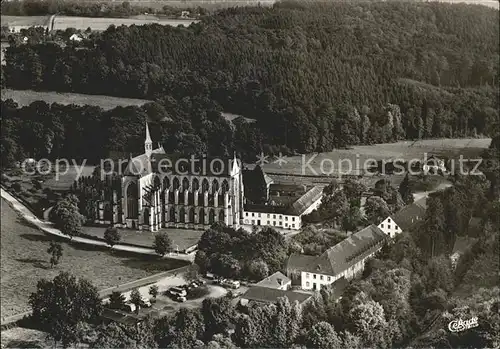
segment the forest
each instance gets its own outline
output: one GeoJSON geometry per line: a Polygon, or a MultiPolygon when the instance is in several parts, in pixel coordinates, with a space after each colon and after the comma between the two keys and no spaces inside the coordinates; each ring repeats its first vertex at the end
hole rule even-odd
{"type": "MultiPolygon", "coordinates": [[[[50,42],[14,45],[6,50],[6,65],[2,71],[2,85],[16,89],[32,89],[154,99],[164,115],[157,120],[175,120],[160,138],[168,151],[175,151],[177,142],[187,143],[197,152],[207,151],[215,156],[234,149],[248,159],[260,151],[285,153],[323,151],[354,145],[422,138],[488,136],[497,128],[498,110],[499,12],[482,6],[400,2],[380,3],[342,3],[301,5],[296,2],[282,2],[272,8],[252,7],[222,10],[187,28],[153,25],[112,27],[95,37],[89,47],[61,46],[50,42]],[[240,121],[231,126],[216,114],[223,111],[257,120],[252,125],[240,121]],[[215,124],[224,130],[217,146],[210,146],[205,123],[215,124]]],[[[124,122],[121,126],[136,144],[137,124],[124,122]]],[[[2,148],[7,138],[14,139],[20,135],[17,131],[2,133],[2,148]]],[[[82,110],[74,114],[84,125],[99,116],[87,119],[82,110]]],[[[121,148],[113,139],[102,137],[108,148],[121,148]]],[[[98,129],[104,133],[114,133],[104,121],[98,129]]],[[[73,153],[70,157],[83,157],[73,153]]]]}

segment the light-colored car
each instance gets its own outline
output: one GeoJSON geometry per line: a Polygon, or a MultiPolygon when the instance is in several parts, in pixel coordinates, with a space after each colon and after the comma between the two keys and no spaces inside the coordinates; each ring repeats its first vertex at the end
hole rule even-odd
{"type": "Polygon", "coordinates": [[[170,294],[177,296],[185,297],[187,295],[187,291],[185,289],[177,287],[173,287],[169,289],[170,294]]]}
{"type": "Polygon", "coordinates": [[[176,299],[176,301],[181,302],[186,302],[187,298],[186,300],[186,297],[182,296],[178,296],[176,299]]]}
{"type": "Polygon", "coordinates": [[[149,299],[145,299],[144,301],[143,299],[142,306],[143,306],[147,308],[153,307],[152,306],[152,304],[150,300],[149,299]]]}
{"type": "Polygon", "coordinates": [[[234,289],[238,289],[241,286],[239,281],[232,280],[226,279],[228,280],[224,280],[222,283],[223,286],[234,289]]]}
{"type": "Polygon", "coordinates": [[[128,302],[124,304],[124,310],[128,311],[129,312],[135,312],[136,310],[137,309],[135,304],[128,302]]]}

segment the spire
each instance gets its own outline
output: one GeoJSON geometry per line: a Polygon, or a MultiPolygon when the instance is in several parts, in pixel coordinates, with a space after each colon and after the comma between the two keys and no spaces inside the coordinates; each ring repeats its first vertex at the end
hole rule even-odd
{"type": "Polygon", "coordinates": [[[144,147],[145,153],[148,157],[150,157],[153,149],[152,148],[152,141],[150,135],[148,123],[146,120],[146,138],[144,143],[144,147]]]}
{"type": "Polygon", "coordinates": [[[145,142],[149,142],[153,143],[152,142],[150,135],[148,123],[146,120],[146,137],[145,142]]]}

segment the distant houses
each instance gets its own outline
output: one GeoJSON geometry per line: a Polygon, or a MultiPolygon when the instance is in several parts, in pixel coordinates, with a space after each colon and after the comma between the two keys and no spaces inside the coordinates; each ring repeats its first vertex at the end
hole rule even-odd
{"type": "Polygon", "coordinates": [[[408,231],[414,226],[419,223],[424,219],[427,206],[427,198],[425,197],[411,204],[404,207],[399,211],[393,215],[389,216],[380,223],[377,227],[387,235],[393,238],[397,235],[403,232],[408,231]]]}
{"type": "Polygon", "coordinates": [[[367,259],[371,257],[382,248],[387,240],[387,235],[374,225],[371,225],[355,233],[326,251],[321,255],[317,257],[292,254],[289,259],[287,269],[290,272],[300,272],[300,280],[301,288],[305,290],[315,290],[319,291],[323,287],[329,285],[342,278],[351,279],[363,271],[367,259]]]}

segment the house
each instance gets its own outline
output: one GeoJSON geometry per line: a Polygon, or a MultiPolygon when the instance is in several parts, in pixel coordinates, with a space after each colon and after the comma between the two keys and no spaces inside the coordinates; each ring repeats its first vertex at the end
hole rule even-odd
{"type": "Polygon", "coordinates": [[[411,204],[404,207],[394,215],[388,217],[381,222],[378,226],[379,229],[392,238],[401,233],[409,230],[415,225],[420,222],[424,219],[427,206],[426,202],[427,198],[425,197],[411,204]]]}
{"type": "Polygon", "coordinates": [[[282,273],[278,271],[278,272],[275,273],[265,278],[256,284],[255,286],[264,287],[283,290],[287,290],[292,287],[291,286],[291,279],[286,276],[282,273]]]}
{"type": "Polygon", "coordinates": [[[287,297],[290,303],[297,301],[302,305],[304,304],[312,298],[312,294],[288,290],[284,290],[266,287],[252,286],[241,298],[240,303],[245,306],[249,305],[258,304],[271,304],[276,303],[278,299],[283,297],[287,297]]]}
{"type": "Polygon", "coordinates": [[[441,173],[446,173],[447,171],[444,160],[440,159],[437,157],[433,155],[429,156],[431,157],[425,157],[422,166],[422,170],[426,173],[436,174],[441,173]]]}
{"type": "Polygon", "coordinates": [[[84,39],[81,36],[75,33],[70,36],[69,40],[73,42],[80,42],[84,39]]]}
{"type": "Polygon", "coordinates": [[[465,236],[457,236],[455,241],[454,246],[449,258],[450,258],[452,265],[453,269],[456,268],[456,267],[461,256],[465,253],[467,249],[474,245],[474,244],[477,240],[476,238],[472,238],[465,236]]]}
{"type": "Polygon", "coordinates": [[[301,288],[307,290],[320,290],[322,285],[330,285],[341,278],[350,279],[364,270],[366,260],[372,256],[381,249],[387,240],[387,236],[376,225],[371,225],[355,233],[329,249],[321,255],[317,257],[310,256],[306,258],[300,257],[296,259],[296,255],[292,255],[289,260],[289,265],[286,270],[296,270],[300,271],[301,288]]]}

